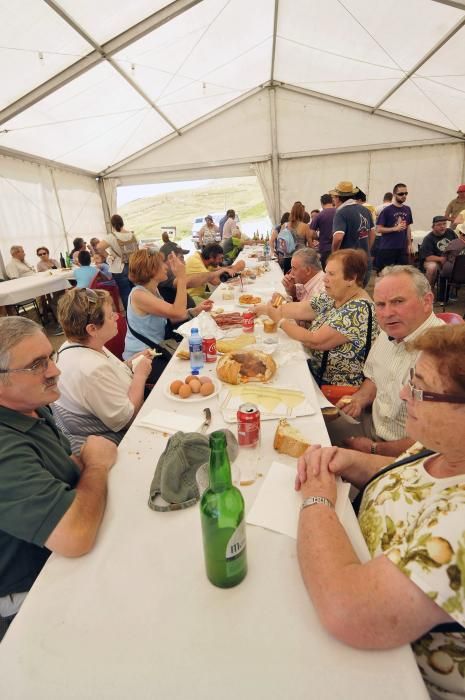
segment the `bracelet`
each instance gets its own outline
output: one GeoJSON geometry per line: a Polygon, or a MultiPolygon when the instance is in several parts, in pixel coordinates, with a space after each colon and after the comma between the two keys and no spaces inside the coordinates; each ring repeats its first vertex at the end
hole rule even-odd
{"type": "Polygon", "coordinates": [[[334,506],[332,502],[328,498],[321,496],[312,496],[307,498],[302,502],[300,510],[302,510],[310,506],[317,505],[327,505],[330,509],[334,510],[334,506]]]}
{"type": "Polygon", "coordinates": [[[370,452],[372,455],[376,455],[377,453],[377,443],[372,441],[370,448],[370,452]]]}

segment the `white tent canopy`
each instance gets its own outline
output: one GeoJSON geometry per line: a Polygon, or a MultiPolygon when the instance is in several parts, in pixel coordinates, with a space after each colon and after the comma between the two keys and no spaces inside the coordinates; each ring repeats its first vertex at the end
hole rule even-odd
{"type": "Polygon", "coordinates": [[[12,242],[23,242],[28,249],[45,242],[55,254],[77,235],[102,235],[115,206],[115,187],[124,184],[257,174],[272,219],[299,198],[314,207],[320,194],[342,179],[354,180],[376,204],[397,180],[408,183],[416,228],[427,228],[433,214],[442,212],[465,175],[465,70],[462,63],[465,40],[465,0],[396,0],[374,7],[370,0],[221,0],[132,0],[131,4],[89,0],[0,0],[0,52],[4,67],[0,97],[0,226],[3,254],[12,242]]]}

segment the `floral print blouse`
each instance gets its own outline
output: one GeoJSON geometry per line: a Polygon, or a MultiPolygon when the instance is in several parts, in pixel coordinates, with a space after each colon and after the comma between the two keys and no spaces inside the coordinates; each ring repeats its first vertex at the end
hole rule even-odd
{"type": "MultiPolygon", "coordinates": [[[[457,622],[465,628],[465,475],[442,478],[431,477],[424,467],[427,458],[394,469],[381,476],[366,488],[359,513],[359,523],[372,558],[384,554],[407,576],[457,622]]],[[[412,644],[418,665],[433,698],[465,699],[465,629],[461,632],[429,632],[412,644]]]]}
{"type": "MultiPolygon", "coordinates": [[[[379,332],[374,305],[371,300],[355,299],[350,300],[338,308],[334,307],[334,300],[328,296],[325,291],[318,295],[311,298],[310,302],[312,309],[316,312],[316,317],[312,323],[310,330],[314,331],[325,325],[333,328],[347,337],[346,342],[330,350],[322,383],[327,384],[359,386],[364,381],[363,369],[368,328],[368,304],[372,311],[372,324],[371,343],[375,341],[379,332]]],[[[309,360],[314,377],[318,377],[323,359],[323,351],[312,350],[309,360]]]]}

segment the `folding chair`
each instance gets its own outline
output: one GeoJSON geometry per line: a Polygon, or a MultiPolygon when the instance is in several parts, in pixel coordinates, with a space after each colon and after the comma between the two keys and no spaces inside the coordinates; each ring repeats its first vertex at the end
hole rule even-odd
{"type": "Polygon", "coordinates": [[[442,309],[444,313],[447,302],[450,287],[453,286],[459,287],[465,284],[465,255],[458,255],[455,259],[454,264],[450,278],[445,278],[445,285],[442,309]]]}

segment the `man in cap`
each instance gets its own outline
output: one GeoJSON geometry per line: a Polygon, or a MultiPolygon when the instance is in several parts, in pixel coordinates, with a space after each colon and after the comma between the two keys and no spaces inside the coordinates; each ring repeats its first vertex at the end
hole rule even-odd
{"type": "Polygon", "coordinates": [[[333,223],[333,232],[332,251],[347,248],[361,249],[366,252],[368,260],[368,266],[364,284],[368,283],[371,271],[371,262],[370,251],[375,239],[375,233],[374,224],[371,212],[355,199],[360,190],[349,181],[343,181],[338,183],[335,189],[330,191],[336,211],[333,223]]]}
{"type": "Polygon", "coordinates": [[[411,209],[404,203],[408,194],[406,185],[398,182],[393,189],[393,201],[380,212],[377,222],[377,232],[382,235],[379,243],[376,264],[378,271],[389,265],[398,265],[409,264],[409,252],[411,244],[411,225],[413,221],[411,209]]]}
{"type": "Polygon", "coordinates": [[[55,364],[56,354],[41,327],[29,319],[22,317],[0,318],[0,552],[0,617],[9,620],[18,610],[52,551],[67,557],[78,557],[90,551],[94,544],[105,509],[108,473],[116,459],[116,446],[105,438],[92,436],[87,439],[78,455],[73,455],[67,438],[57,429],[48,405],[60,396],[57,383],[60,372],[55,364]]]}
{"type": "Polygon", "coordinates": [[[446,208],[445,215],[450,223],[451,221],[451,228],[454,230],[459,223],[464,223],[464,220],[460,221],[456,221],[457,217],[461,215],[463,211],[465,214],[465,184],[460,184],[457,189],[457,197],[450,201],[446,208]]]}
{"type": "Polygon", "coordinates": [[[438,215],[433,217],[432,224],[432,230],[425,236],[419,250],[419,257],[426,276],[432,288],[436,281],[438,274],[446,260],[445,251],[451,241],[455,240],[457,237],[453,230],[447,227],[448,219],[446,216],[438,215]]]}

